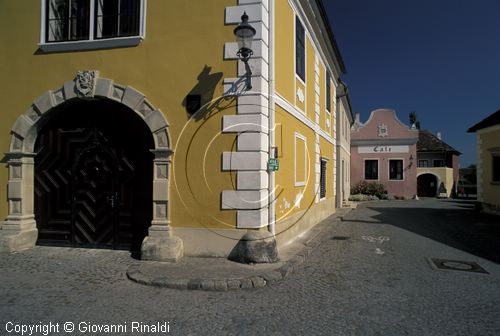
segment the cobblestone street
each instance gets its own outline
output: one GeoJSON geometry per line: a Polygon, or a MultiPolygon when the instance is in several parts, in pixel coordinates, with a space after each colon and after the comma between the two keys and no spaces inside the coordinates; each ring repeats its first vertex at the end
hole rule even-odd
{"type": "MultiPolygon", "coordinates": [[[[131,282],[124,274],[130,265],[141,262],[131,258],[129,252],[43,247],[20,253],[0,254],[0,335],[18,335],[5,331],[7,321],[15,324],[68,322],[94,324],[122,324],[137,321],[147,324],[169,322],[170,334],[179,335],[399,335],[500,335],[500,277],[499,224],[490,218],[477,216],[472,210],[472,202],[426,199],[418,201],[383,201],[362,204],[339,221],[329,219],[321,236],[321,243],[297,271],[278,283],[258,289],[217,292],[193,291],[150,287],[131,282]],[[439,270],[432,266],[428,258],[447,259],[479,263],[489,274],[457,270],[439,270]]],[[[65,333],[61,330],[60,335],[96,335],[100,333],[65,333]]]]}

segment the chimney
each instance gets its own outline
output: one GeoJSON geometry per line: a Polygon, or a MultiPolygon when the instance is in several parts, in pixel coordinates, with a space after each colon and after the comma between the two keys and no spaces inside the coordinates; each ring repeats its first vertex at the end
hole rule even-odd
{"type": "Polygon", "coordinates": [[[356,124],[360,124],[360,113],[356,113],[355,116],[355,122],[356,124]]]}
{"type": "Polygon", "coordinates": [[[442,136],[441,132],[437,132],[437,138],[440,140],[442,140],[442,136]]]}

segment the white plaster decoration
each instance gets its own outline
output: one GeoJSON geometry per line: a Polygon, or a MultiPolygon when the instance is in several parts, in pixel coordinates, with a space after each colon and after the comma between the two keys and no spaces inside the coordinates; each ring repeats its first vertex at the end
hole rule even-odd
{"type": "Polygon", "coordinates": [[[259,132],[260,133],[252,133],[247,132],[243,133],[240,133],[237,138],[237,151],[257,151],[268,152],[269,149],[268,136],[259,132]]]}
{"type": "Polygon", "coordinates": [[[155,132],[168,126],[163,114],[161,112],[157,111],[157,113],[151,113],[147,115],[144,119],[146,123],[152,131],[153,132],[155,132]]]}
{"type": "Polygon", "coordinates": [[[53,97],[56,105],[58,105],[64,101],[65,99],[64,92],[64,88],[60,88],[60,89],[53,92],[53,97]]]}
{"type": "MultiPolygon", "coordinates": [[[[250,68],[252,73],[252,77],[259,77],[268,78],[269,76],[269,64],[263,61],[262,59],[258,58],[250,58],[248,61],[248,65],[250,68]]],[[[246,75],[247,70],[244,63],[242,62],[238,62],[238,76],[241,77],[246,75]]]]}
{"type": "Polygon", "coordinates": [[[262,114],[268,116],[269,102],[268,98],[262,95],[246,95],[237,97],[238,104],[237,105],[237,114],[262,114]]]}
{"type": "Polygon", "coordinates": [[[388,126],[384,124],[380,124],[377,126],[378,130],[378,136],[381,137],[387,137],[389,135],[388,132],[388,126]]]}
{"type": "Polygon", "coordinates": [[[253,22],[258,23],[263,23],[268,29],[269,25],[269,14],[267,8],[260,3],[253,3],[255,4],[237,5],[239,6],[226,7],[225,16],[225,24],[239,24],[241,21],[242,12],[246,12],[249,17],[249,23],[252,24],[253,22]]]}
{"type": "Polygon", "coordinates": [[[77,97],[75,89],[75,84],[74,80],[70,80],[72,81],[67,81],[63,84],[63,88],[64,96],[65,100],[68,100],[77,97]]]}
{"type": "Polygon", "coordinates": [[[224,92],[224,96],[229,96],[252,95],[260,95],[269,96],[269,84],[267,79],[261,76],[252,77],[252,90],[247,90],[246,86],[246,82],[244,76],[237,79],[233,78],[225,78],[223,81],[224,92]]]}
{"type": "Polygon", "coordinates": [[[125,88],[124,86],[116,85],[114,85],[112,89],[112,93],[110,98],[115,100],[119,102],[121,102],[124,94],[125,88]]]}
{"type": "Polygon", "coordinates": [[[313,122],[299,110],[286,101],[286,100],[276,92],[275,97],[275,102],[293,116],[299,120],[308,127],[327,141],[334,145],[336,144],[336,140],[329,134],[321,129],[318,125],[313,122]]]}
{"type": "Polygon", "coordinates": [[[267,153],[261,152],[224,152],[222,156],[223,168],[224,171],[231,170],[237,171],[244,170],[250,171],[261,170],[267,170],[267,161],[268,157],[267,153]]]}
{"type": "Polygon", "coordinates": [[[222,192],[222,209],[260,209],[266,207],[268,202],[268,190],[226,190],[222,192]]]}
{"type": "Polygon", "coordinates": [[[297,88],[297,93],[296,93],[298,100],[302,103],[304,103],[305,99],[305,95],[302,89],[302,88],[298,87],[300,88],[297,88]]]}
{"type": "Polygon", "coordinates": [[[294,135],[294,186],[302,186],[306,185],[307,178],[308,172],[308,165],[309,157],[308,159],[307,141],[306,137],[299,133],[295,132],[294,135]],[[298,165],[303,166],[304,172],[303,180],[297,175],[298,165]],[[303,162],[297,162],[298,152],[303,146],[303,152],[302,154],[304,158],[303,162]]]}
{"type": "Polygon", "coordinates": [[[29,117],[25,115],[20,115],[17,119],[12,128],[12,132],[18,135],[19,137],[24,138],[26,137],[29,131],[34,124],[34,123],[29,117]]]}
{"type": "Polygon", "coordinates": [[[256,189],[254,190],[268,189],[268,172],[264,171],[237,171],[237,190],[251,190],[256,189]]]}
{"type": "Polygon", "coordinates": [[[269,20],[268,1],[253,0],[249,1],[239,0],[239,6],[226,6],[225,17],[225,23],[235,25],[241,23],[241,16],[245,10],[249,18],[249,22],[256,30],[252,48],[254,53],[248,63],[252,73],[252,89],[248,90],[246,84],[246,65],[237,58],[238,44],[232,41],[225,43],[223,54],[225,60],[235,60],[237,64],[237,70],[238,78],[224,78],[223,83],[225,96],[237,96],[237,115],[227,115],[223,117],[222,126],[222,132],[231,132],[238,133],[236,152],[223,152],[222,157],[222,170],[231,170],[237,172],[236,190],[226,190],[222,192],[222,209],[237,209],[237,228],[257,228],[268,225],[268,177],[267,166],[269,146],[269,52],[269,20]]]}
{"type": "Polygon", "coordinates": [[[265,9],[269,11],[269,0],[238,0],[238,4],[241,5],[249,4],[258,3],[263,5],[265,9]]]}
{"type": "Polygon", "coordinates": [[[268,208],[256,210],[237,210],[237,228],[250,229],[254,229],[266,226],[268,225],[268,208]]]}
{"type": "Polygon", "coordinates": [[[40,115],[37,110],[34,106],[33,106],[28,109],[28,110],[24,115],[28,117],[32,122],[36,122],[40,117],[40,115]]]}
{"type": "MultiPolygon", "coordinates": [[[[71,81],[64,82],[63,86],[53,91],[48,91],[34,100],[31,108],[24,114],[19,116],[11,130],[11,139],[10,152],[6,154],[9,171],[8,193],[9,211],[7,218],[3,223],[0,233],[0,251],[17,251],[33,247],[37,239],[37,232],[34,214],[34,153],[32,153],[39,129],[45,113],[63,103],[79,97],[90,97],[96,94],[106,99],[118,100],[130,108],[142,118],[148,126],[155,141],[155,158],[153,162],[154,168],[158,173],[154,175],[153,188],[153,220],[149,232],[169,231],[168,194],[169,187],[168,174],[172,152],[169,138],[168,125],[163,114],[150,103],[144,99],[144,95],[131,87],[127,87],[116,84],[110,79],[96,78],[96,70],[93,77],[87,72],[81,72],[71,81]]],[[[182,241],[167,232],[164,236],[146,237],[148,252],[158,256],[167,252],[175,254],[176,258],[182,255],[182,241]],[[167,240],[175,245],[171,247],[165,245],[167,240]],[[154,254],[157,249],[163,253],[154,254]]]]}
{"type": "Polygon", "coordinates": [[[253,115],[227,115],[223,117],[223,121],[222,132],[228,133],[229,132],[255,132],[268,133],[268,120],[266,116],[259,114],[253,115]]]}
{"type": "Polygon", "coordinates": [[[112,94],[112,92],[114,84],[112,80],[110,79],[98,78],[96,82],[95,95],[95,96],[108,97],[112,94]]]}
{"type": "Polygon", "coordinates": [[[94,70],[84,70],[82,71],[78,71],[76,75],[75,82],[75,89],[77,96],[82,97],[93,97],[95,88],[96,79],[99,75],[98,71],[94,70]]]}
{"type": "Polygon", "coordinates": [[[52,96],[52,91],[48,91],[43,94],[34,100],[33,104],[40,113],[41,114],[43,114],[52,108],[56,105],[54,100],[52,96]]]}
{"type": "Polygon", "coordinates": [[[127,86],[125,90],[124,95],[122,99],[122,103],[132,109],[136,109],[137,108],[139,104],[141,104],[145,97],[142,93],[138,91],[131,87],[127,86]]]}

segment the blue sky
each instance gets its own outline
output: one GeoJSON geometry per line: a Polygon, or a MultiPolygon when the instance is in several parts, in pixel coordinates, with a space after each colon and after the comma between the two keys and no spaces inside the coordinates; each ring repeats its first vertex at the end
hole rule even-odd
{"type": "Polygon", "coordinates": [[[427,129],[434,133],[441,131],[444,141],[463,153],[460,160],[462,168],[476,162],[475,135],[466,132],[468,128],[500,108],[500,0],[338,0],[323,0],[348,73],[342,77],[349,87],[354,113],[361,113],[361,121],[366,121],[371,111],[377,108],[394,108],[402,122],[409,124],[408,115],[411,111],[416,111],[422,129],[427,129]]]}

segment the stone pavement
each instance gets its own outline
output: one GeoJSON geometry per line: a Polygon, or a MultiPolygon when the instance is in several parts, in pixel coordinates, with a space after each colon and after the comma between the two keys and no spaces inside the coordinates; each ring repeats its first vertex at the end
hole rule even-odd
{"type": "Polygon", "coordinates": [[[145,324],[170,323],[170,335],[332,335],[377,336],[426,335],[493,336],[500,335],[500,226],[497,219],[479,216],[472,211],[473,203],[450,200],[425,199],[418,201],[385,201],[364,203],[344,216],[342,221],[327,220],[325,228],[314,238],[318,242],[305,261],[283,280],[255,289],[221,291],[181,290],[152,286],[145,286],[129,280],[126,274],[131,265],[142,264],[126,251],[41,247],[19,253],[0,253],[0,336],[17,336],[22,334],[6,331],[6,323],[44,325],[51,323],[71,323],[77,328],[71,333],[62,330],[47,334],[53,336],[136,335],[164,335],[168,333],[133,332],[130,327],[134,321],[145,324]],[[439,270],[429,264],[429,257],[479,263],[489,274],[454,270],[439,270]],[[89,332],[88,327],[128,324],[128,332],[118,333],[89,332]]]}
{"type": "Polygon", "coordinates": [[[318,235],[328,226],[341,219],[352,209],[350,208],[337,209],[336,213],[314,227],[294,242],[279,250],[279,262],[266,264],[247,264],[231,261],[225,258],[208,258],[184,257],[178,263],[146,261],[131,265],[127,271],[127,277],[131,280],[141,284],[178,289],[221,291],[240,289],[259,288],[280,281],[296,270],[300,266],[319,243],[318,235]]]}

